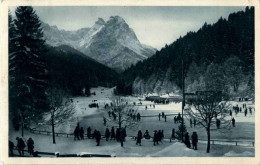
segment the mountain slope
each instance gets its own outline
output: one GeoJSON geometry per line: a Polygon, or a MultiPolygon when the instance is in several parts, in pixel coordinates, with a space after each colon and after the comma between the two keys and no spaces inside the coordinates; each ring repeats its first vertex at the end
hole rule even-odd
{"type": "Polygon", "coordinates": [[[94,60],[80,52],[66,45],[62,45],[57,47],[49,47],[47,52],[45,56],[45,59],[48,65],[50,77],[51,84],[55,86],[61,87],[65,89],[69,89],[74,95],[81,95],[83,88],[89,89],[90,87],[103,86],[110,87],[114,86],[117,80],[118,76],[116,72],[102,64],[94,60]]]}
{"type": "Polygon", "coordinates": [[[109,67],[117,70],[118,71],[122,71],[130,66],[151,56],[155,53],[156,49],[146,45],[141,44],[134,32],[125,21],[124,19],[118,16],[113,16],[106,22],[100,17],[91,28],[87,28],[81,29],[77,31],[69,31],[59,30],[54,26],[49,26],[45,23],[43,27],[44,31],[44,35],[48,44],[52,46],[68,45],[80,51],[86,55],[109,67]]]}
{"type": "Polygon", "coordinates": [[[188,32],[186,36],[181,37],[171,44],[167,45],[153,56],[142,62],[139,62],[134,66],[127,70],[123,74],[123,78],[118,85],[118,93],[129,94],[135,93],[139,94],[152,93],[156,93],[160,94],[172,92],[178,93],[182,87],[182,60],[184,64],[184,72],[186,79],[186,92],[193,92],[197,90],[203,90],[212,89],[213,87],[209,85],[212,80],[215,86],[220,82],[222,83],[213,90],[223,90],[223,92],[230,92],[241,96],[245,96],[246,90],[251,90],[251,94],[254,87],[254,8],[246,8],[246,10],[235,13],[229,15],[228,20],[221,18],[213,25],[209,25],[206,23],[196,32],[188,32]]]}

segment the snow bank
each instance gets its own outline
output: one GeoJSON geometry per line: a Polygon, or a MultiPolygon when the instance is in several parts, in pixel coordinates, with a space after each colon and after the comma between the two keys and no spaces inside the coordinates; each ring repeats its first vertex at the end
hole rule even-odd
{"type": "Polygon", "coordinates": [[[225,154],[223,155],[226,157],[254,157],[254,153],[252,152],[246,151],[241,153],[237,153],[233,151],[230,151],[225,154]]]}
{"type": "Polygon", "coordinates": [[[198,150],[195,151],[195,150],[187,148],[184,143],[177,142],[173,144],[149,156],[155,157],[153,156],[159,157],[173,157],[171,156],[180,157],[193,157],[210,156],[203,153],[198,152],[198,150]]]}

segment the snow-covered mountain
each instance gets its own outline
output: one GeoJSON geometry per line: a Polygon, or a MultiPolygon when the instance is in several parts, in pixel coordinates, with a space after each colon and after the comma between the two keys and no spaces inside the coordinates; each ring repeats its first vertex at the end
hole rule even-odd
{"type": "Polygon", "coordinates": [[[52,46],[68,45],[80,51],[90,57],[116,70],[121,71],[136,63],[141,60],[143,60],[151,56],[155,53],[156,49],[146,45],[141,44],[134,32],[125,21],[122,17],[116,16],[111,16],[109,20],[105,21],[100,17],[91,28],[86,28],[80,29],[76,31],[70,31],[60,30],[55,26],[50,26],[47,24],[43,23],[44,34],[46,41],[46,43],[52,46]]]}

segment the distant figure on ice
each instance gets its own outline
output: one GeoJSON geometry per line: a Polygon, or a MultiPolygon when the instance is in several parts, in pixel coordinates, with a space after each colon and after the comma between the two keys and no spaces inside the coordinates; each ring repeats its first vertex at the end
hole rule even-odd
{"type": "Polygon", "coordinates": [[[155,104],[153,104],[154,109],[155,108],[155,104]]]}
{"type": "Polygon", "coordinates": [[[74,140],[78,139],[79,140],[80,140],[79,135],[80,130],[79,125],[78,123],[74,131],[74,140]]]}
{"type": "Polygon", "coordinates": [[[116,138],[115,133],[114,127],[112,127],[111,132],[111,140],[116,138]]]}
{"type": "Polygon", "coordinates": [[[232,124],[234,128],[235,126],[235,120],[233,116],[232,120],[232,124]]]}
{"type": "Polygon", "coordinates": [[[218,119],[216,119],[216,124],[218,130],[220,127],[220,120],[218,119]]]}
{"type": "Polygon", "coordinates": [[[189,133],[187,131],[185,134],[185,138],[184,142],[187,147],[190,148],[191,147],[190,144],[189,133]]]}
{"type": "Polygon", "coordinates": [[[166,115],[164,116],[165,122],[167,122],[167,118],[166,115]]]}
{"type": "Polygon", "coordinates": [[[142,133],[140,129],[138,132],[136,145],[139,144],[141,146],[142,133]]]}
{"type": "Polygon", "coordinates": [[[253,108],[249,107],[249,111],[252,116],[252,109],[253,108]]]}
{"type": "Polygon", "coordinates": [[[105,127],[106,125],[106,123],[107,121],[105,117],[103,117],[103,123],[105,127]]]}
{"type": "Polygon", "coordinates": [[[25,144],[22,138],[17,137],[16,139],[17,141],[17,148],[20,156],[24,156],[24,152],[25,144]]]}
{"type": "Polygon", "coordinates": [[[239,110],[241,114],[242,111],[242,108],[240,106],[239,110]]]}
{"type": "Polygon", "coordinates": [[[143,136],[145,139],[150,139],[151,137],[149,134],[148,130],[146,130],[143,136]]]}
{"type": "Polygon", "coordinates": [[[145,110],[147,110],[147,104],[145,107],[145,110]]]}
{"type": "Polygon", "coordinates": [[[13,156],[14,143],[13,142],[9,140],[9,156],[13,156]]]}
{"type": "Polygon", "coordinates": [[[84,131],[83,127],[81,127],[79,132],[80,136],[80,139],[83,140],[84,140],[84,131]]]}
{"type": "Polygon", "coordinates": [[[164,118],[164,112],[162,112],[162,118],[164,118]]]}
{"type": "Polygon", "coordinates": [[[194,127],[195,129],[196,125],[196,119],[194,117],[194,123],[193,121],[194,127]]]}
{"type": "Polygon", "coordinates": [[[192,119],[190,117],[190,126],[192,129],[192,123],[193,125],[192,120],[192,119]]]}
{"type": "Polygon", "coordinates": [[[177,123],[177,119],[175,115],[174,117],[174,123],[176,124],[177,123]]]}
{"type": "Polygon", "coordinates": [[[28,152],[30,155],[33,155],[34,149],[34,142],[31,137],[30,137],[27,142],[28,152]]]}
{"type": "Polygon", "coordinates": [[[91,137],[91,128],[89,126],[87,129],[87,136],[89,140],[91,137]]]}
{"type": "Polygon", "coordinates": [[[191,139],[192,137],[192,145],[193,149],[197,150],[198,137],[197,132],[193,132],[191,139]]]}
{"type": "Polygon", "coordinates": [[[107,142],[110,136],[110,132],[108,128],[106,128],[105,135],[106,140],[107,142]]]}
{"type": "Polygon", "coordinates": [[[95,138],[96,138],[97,145],[95,146],[99,146],[100,144],[101,136],[100,131],[97,131],[96,134],[95,138]]]}
{"type": "Polygon", "coordinates": [[[161,114],[159,112],[158,118],[159,116],[159,122],[160,120],[161,114]]]}
{"type": "Polygon", "coordinates": [[[230,110],[230,116],[232,116],[232,110],[230,110]]]}
{"type": "Polygon", "coordinates": [[[137,121],[140,121],[141,118],[140,113],[137,113],[137,121]]]}
{"type": "Polygon", "coordinates": [[[246,107],[244,112],[245,116],[247,116],[247,109],[246,107]]]}

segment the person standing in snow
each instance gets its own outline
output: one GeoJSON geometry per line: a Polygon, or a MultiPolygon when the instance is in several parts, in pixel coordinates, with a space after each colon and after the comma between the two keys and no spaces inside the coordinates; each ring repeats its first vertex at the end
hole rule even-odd
{"type": "Polygon", "coordinates": [[[232,124],[234,128],[235,126],[235,120],[233,116],[232,120],[232,124]]]}
{"type": "Polygon", "coordinates": [[[159,116],[159,122],[160,120],[161,114],[159,112],[158,118],[159,116]]]}
{"type": "Polygon", "coordinates": [[[103,122],[105,127],[106,125],[106,123],[107,121],[105,117],[103,117],[103,122]]]}
{"type": "Polygon", "coordinates": [[[197,150],[198,137],[197,132],[193,132],[191,139],[192,137],[192,143],[193,149],[197,150]]]}
{"type": "Polygon", "coordinates": [[[142,133],[140,129],[138,132],[136,145],[139,144],[141,146],[142,133]]]}
{"type": "Polygon", "coordinates": [[[22,138],[17,137],[16,139],[17,141],[17,148],[20,156],[24,156],[24,152],[25,144],[22,138]]]}
{"type": "Polygon", "coordinates": [[[30,155],[33,155],[34,149],[34,142],[31,137],[30,137],[27,142],[28,152],[30,155]]]}
{"type": "Polygon", "coordinates": [[[157,130],[154,131],[154,135],[153,139],[154,145],[157,144],[158,144],[158,135],[157,130]]]}
{"type": "Polygon", "coordinates": [[[111,141],[113,138],[114,140],[116,136],[115,135],[114,127],[112,127],[111,132],[111,141]]]}
{"type": "Polygon", "coordinates": [[[9,155],[12,156],[13,156],[13,152],[14,144],[13,142],[9,140],[9,155]]]}
{"type": "Polygon", "coordinates": [[[194,127],[195,129],[196,123],[196,119],[194,117],[194,123],[193,121],[194,127]]]}
{"type": "Polygon", "coordinates": [[[106,140],[107,142],[110,136],[110,133],[108,128],[106,128],[105,134],[106,140]]]}
{"type": "Polygon", "coordinates": [[[185,134],[185,138],[184,142],[187,147],[190,148],[191,147],[190,144],[189,133],[187,131],[185,134]]]}
{"type": "Polygon", "coordinates": [[[91,137],[91,128],[89,126],[87,129],[87,136],[89,140],[91,137]]]}
{"type": "Polygon", "coordinates": [[[83,127],[81,127],[79,132],[80,136],[80,139],[83,140],[84,140],[84,131],[83,127]]]}
{"type": "Polygon", "coordinates": [[[79,140],[80,140],[79,136],[80,128],[79,130],[79,125],[77,125],[74,131],[74,140],[78,139],[79,140]]]}
{"type": "Polygon", "coordinates": [[[118,127],[116,130],[116,141],[119,142],[120,138],[120,131],[118,127]]]}
{"type": "Polygon", "coordinates": [[[96,138],[97,145],[95,146],[99,146],[100,144],[101,136],[100,131],[97,131],[96,134],[95,138],[96,138]]]}
{"type": "Polygon", "coordinates": [[[175,129],[173,127],[172,132],[171,138],[174,139],[175,139],[175,129]]]}
{"type": "Polygon", "coordinates": [[[165,122],[167,122],[167,118],[166,115],[164,116],[165,122]]]}

